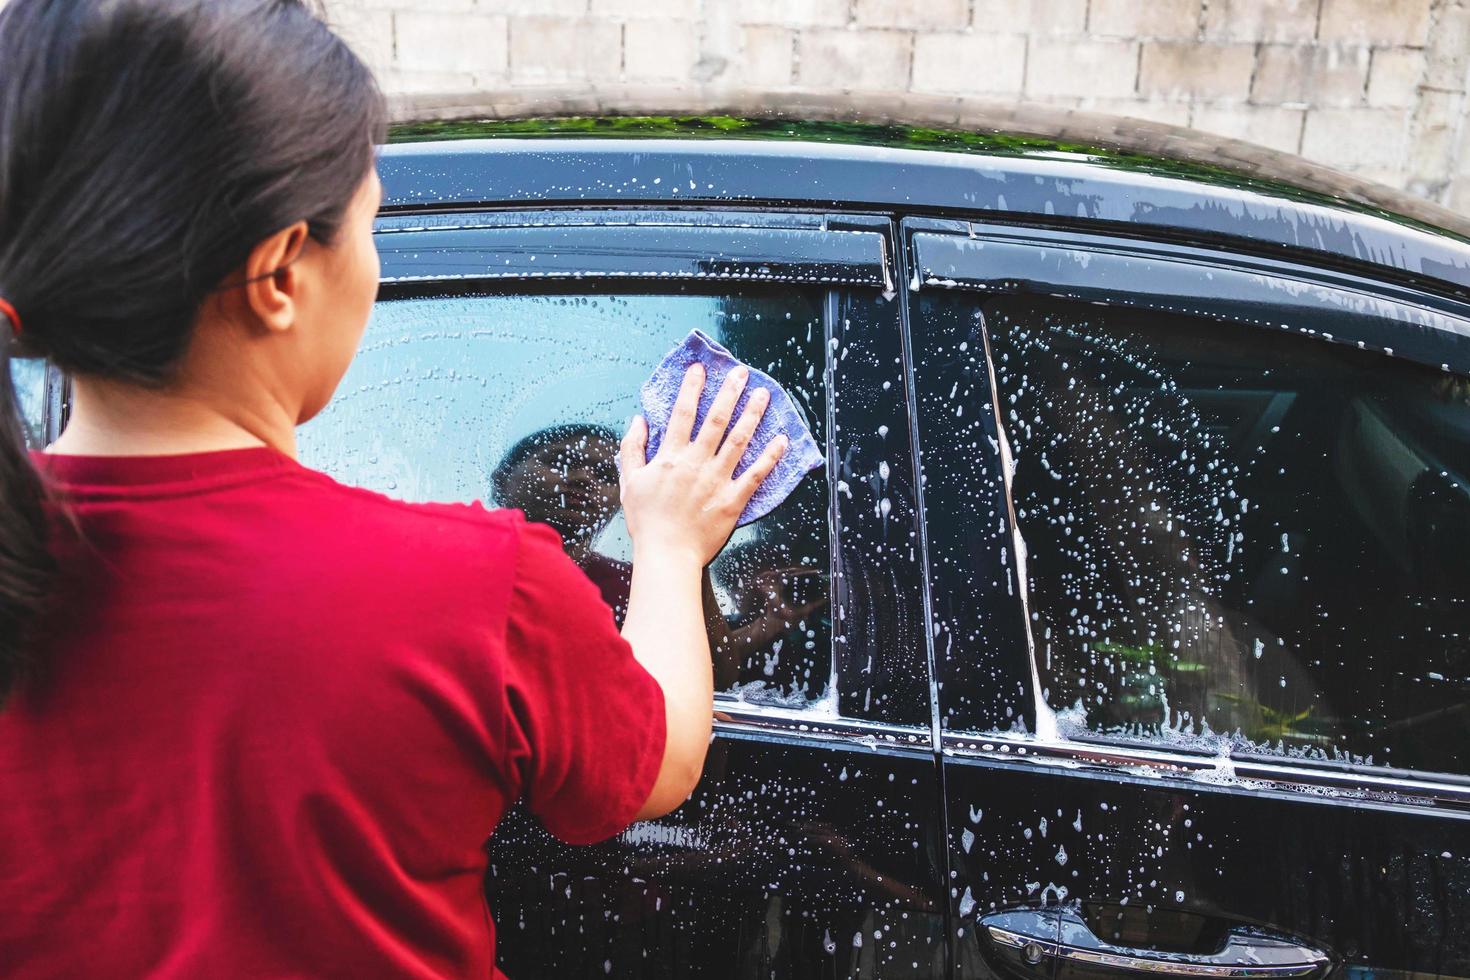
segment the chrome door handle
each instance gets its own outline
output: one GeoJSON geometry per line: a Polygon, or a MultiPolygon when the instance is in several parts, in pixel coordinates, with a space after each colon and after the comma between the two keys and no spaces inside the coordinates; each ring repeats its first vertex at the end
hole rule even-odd
{"type": "Polygon", "coordinates": [[[978,924],[993,950],[1012,970],[1049,976],[1053,967],[1058,980],[1072,976],[1167,976],[1220,978],[1315,978],[1324,975],[1333,963],[1327,952],[1294,940],[1252,929],[1236,928],[1228,932],[1220,948],[1209,953],[1180,953],[1115,946],[1098,938],[1076,910],[1055,908],[1010,911],[983,917],[978,924]]]}
{"type": "Polygon", "coordinates": [[[985,915],[978,920],[979,937],[987,943],[986,953],[993,969],[1003,977],[1050,978],[1053,974],[1058,948],[1059,910],[1055,908],[1019,908],[985,915]]]}

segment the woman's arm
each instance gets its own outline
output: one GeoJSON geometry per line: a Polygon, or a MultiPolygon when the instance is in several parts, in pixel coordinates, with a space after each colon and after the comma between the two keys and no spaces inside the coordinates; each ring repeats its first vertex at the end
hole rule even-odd
{"type": "Polygon", "coordinates": [[[705,380],[704,368],[696,364],[687,371],[659,452],[646,461],[647,429],[645,420],[636,417],[621,445],[621,499],[634,553],[628,609],[622,632],[640,663],[661,686],[665,704],[666,741],[662,765],[654,787],[637,819],[661,816],[680,806],[694,790],[702,771],[712,729],[713,676],[702,601],[702,571],[728,539],[743,508],[786,449],[786,439],[778,436],[739,478],[732,476],[769,401],[763,389],[753,393],[740,419],[729,429],[732,413],[749,377],[743,367],[729,373],[697,434],[692,432],[705,380]]]}

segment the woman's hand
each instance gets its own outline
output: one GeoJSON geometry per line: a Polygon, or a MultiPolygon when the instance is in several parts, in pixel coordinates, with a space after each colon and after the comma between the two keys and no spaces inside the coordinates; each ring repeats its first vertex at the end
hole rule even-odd
{"type": "Polygon", "coordinates": [[[686,374],[665,436],[654,459],[646,461],[647,423],[638,417],[621,443],[621,499],[634,550],[629,602],[622,632],[637,658],[660,685],[664,696],[666,737],[664,755],[656,782],[638,815],[639,820],[664,815],[683,803],[698,784],[709,746],[712,727],[713,675],[702,600],[702,571],[728,539],[745,504],[785,451],[785,437],[778,437],[737,480],[732,473],[748,445],[769,398],[763,390],[754,393],[740,418],[726,436],[734,409],[749,377],[744,367],[732,371],[714,400],[698,435],[691,435],[705,380],[704,367],[695,364],[686,374]]]}
{"type": "Polygon", "coordinates": [[[709,563],[727,541],[744,506],[786,450],[786,437],[777,437],[748,469],[734,479],[734,470],[745,451],[770,399],[765,389],[755,390],[739,420],[730,428],[732,413],[748,381],[748,370],[742,366],[729,372],[697,435],[692,432],[705,380],[704,367],[695,363],[686,373],[659,451],[652,460],[646,460],[647,426],[642,416],[636,417],[621,444],[620,496],[637,566],[640,554],[673,554],[693,559],[699,568],[709,563]]]}

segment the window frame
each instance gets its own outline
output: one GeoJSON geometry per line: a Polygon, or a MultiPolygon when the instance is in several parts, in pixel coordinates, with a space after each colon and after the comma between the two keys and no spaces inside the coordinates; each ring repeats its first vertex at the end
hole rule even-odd
{"type": "Polygon", "coordinates": [[[69,378],[49,360],[45,362],[44,390],[41,420],[43,443],[48,446],[58,438],[64,428],[70,413],[71,403],[71,384],[69,378]]]}
{"type": "MultiPolygon", "coordinates": [[[[897,295],[892,243],[895,229],[889,216],[757,210],[659,210],[623,208],[482,211],[379,216],[374,234],[383,263],[380,298],[427,295],[439,284],[503,292],[523,284],[537,291],[594,284],[601,290],[623,283],[642,291],[663,283],[703,290],[786,284],[823,290],[823,317],[828,329],[825,377],[829,466],[835,460],[835,418],[844,388],[833,384],[834,355],[832,331],[848,296],[860,292],[890,298],[897,295]],[[557,243],[559,263],[542,261],[551,242],[557,243]],[[452,255],[449,271],[441,260],[452,255]]],[[[845,628],[834,615],[831,649],[837,683],[836,702],[828,711],[763,705],[716,696],[716,725],[779,729],[818,737],[871,737],[896,746],[919,744],[932,753],[929,677],[922,678],[922,717],[896,720],[843,712],[856,685],[844,682],[856,669],[843,663],[845,628]]],[[[829,579],[836,608],[846,530],[862,519],[840,494],[836,474],[829,478],[828,540],[832,558],[829,579]]],[[[890,323],[868,324],[888,332],[894,353],[892,401],[896,427],[909,428],[899,354],[903,336],[895,302],[890,323]]],[[[918,597],[924,575],[916,552],[912,570],[912,623],[923,622],[918,597]]],[[[892,460],[901,472],[911,470],[908,441],[892,460]]],[[[875,657],[897,656],[899,644],[875,644],[875,657]]],[[[921,633],[908,645],[923,653],[921,633]]]]}
{"type": "MultiPolygon", "coordinates": [[[[1269,327],[1310,335],[1323,342],[1352,345],[1388,357],[1403,357],[1458,377],[1470,377],[1470,304],[1345,272],[1230,251],[1056,229],[1011,226],[975,221],[910,217],[902,221],[901,232],[911,292],[933,289],[988,295],[1026,295],[1085,301],[1096,305],[1202,316],[1256,331],[1269,327]],[[1155,281],[1142,294],[1123,285],[1143,269],[1168,268],[1163,288],[1155,281]],[[1068,267],[1071,255],[1086,257],[1068,267]]],[[[1470,776],[1332,761],[1247,756],[1230,758],[1236,780],[1256,782],[1264,793],[1333,792],[1358,805],[1470,807],[1470,776]]],[[[1003,732],[945,731],[940,738],[945,753],[1006,765],[1021,761],[1112,770],[1122,778],[1153,780],[1140,772],[1195,781],[1218,771],[1217,761],[1207,755],[1098,736],[1083,742],[1061,736],[1046,740],[1003,732]]],[[[1037,697],[1026,648],[1016,650],[1028,679],[1028,698],[1037,697]]],[[[1004,506],[1012,506],[1010,479],[1004,476],[1004,506]]],[[[1020,598],[997,596],[994,601],[1016,605],[1020,598]]],[[[1012,555],[1012,573],[1020,574],[1012,555]]]]}
{"type": "Polygon", "coordinates": [[[53,364],[48,362],[47,377],[47,392],[45,414],[45,430],[48,445],[59,437],[69,419],[72,403],[72,391],[69,377],[53,364]]]}

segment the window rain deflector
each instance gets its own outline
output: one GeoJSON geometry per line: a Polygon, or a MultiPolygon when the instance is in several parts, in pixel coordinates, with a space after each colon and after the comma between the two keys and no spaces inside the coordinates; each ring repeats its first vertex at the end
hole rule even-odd
{"type": "Polygon", "coordinates": [[[377,240],[384,284],[438,280],[611,279],[707,281],[793,282],[892,289],[884,236],[879,230],[832,226],[823,215],[775,215],[750,212],[655,212],[633,210],[612,212],[545,211],[515,214],[420,215],[379,218],[377,240]]]}
{"type": "Polygon", "coordinates": [[[916,271],[910,288],[944,288],[1035,295],[1205,317],[1290,332],[1406,358],[1444,370],[1470,375],[1470,308],[1454,310],[1448,301],[1343,274],[1304,269],[1274,260],[1228,256],[1200,249],[946,221],[909,224],[916,271]]]}

